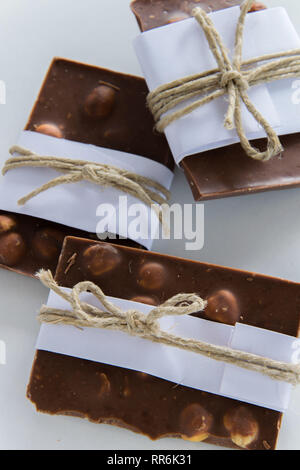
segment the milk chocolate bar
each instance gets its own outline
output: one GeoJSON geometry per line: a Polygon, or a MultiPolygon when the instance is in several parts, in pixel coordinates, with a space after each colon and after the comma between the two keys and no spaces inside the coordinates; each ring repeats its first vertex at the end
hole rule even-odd
{"type": "MultiPolygon", "coordinates": [[[[172,169],[173,161],[165,138],[153,132],[154,123],[151,115],[145,106],[147,89],[143,79],[63,59],[58,58],[53,60],[46,77],[25,129],[35,132],[43,133],[51,136],[112,149],[143,156],[159,162],[172,169]]],[[[0,209],[0,266],[32,277],[40,268],[55,270],[64,237],[70,235],[96,239],[96,235],[34,217],[7,212],[0,209]]],[[[116,242],[138,247],[141,245],[129,240],[117,240],[116,242]]],[[[45,218],[47,213],[45,207],[45,218]]]]}
{"type": "MultiPolygon", "coordinates": [[[[195,200],[203,200],[247,194],[271,190],[291,188],[300,186],[300,168],[298,163],[300,152],[300,133],[280,137],[284,150],[284,154],[265,162],[256,161],[246,155],[240,144],[237,144],[192,155],[183,159],[181,164],[191,188],[195,200]]],[[[193,0],[151,0],[133,0],[131,6],[141,30],[144,31],[188,18],[194,7],[199,6],[209,12],[227,8],[238,5],[243,2],[235,0],[193,0]]],[[[253,142],[255,147],[263,150],[266,144],[265,139],[261,139],[253,142]]],[[[252,10],[256,11],[265,7],[261,2],[253,2],[252,10]]]]}
{"type": "MultiPolygon", "coordinates": [[[[205,440],[210,443],[229,447],[264,450],[275,448],[282,417],[282,413],[183,386],[139,372],[45,351],[37,350],[27,394],[38,411],[53,414],[64,414],[86,418],[93,422],[115,424],[145,435],[152,439],[167,437],[178,437],[194,442],[205,440]]],[[[89,280],[100,286],[106,295],[157,305],[176,294],[184,292],[195,292],[208,301],[207,310],[194,316],[233,325],[238,322],[297,337],[299,331],[300,309],[300,284],[252,273],[125,247],[71,237],[66,237],[56,274],[56,280],[60,286],[71,288],[80,281],[89,280]]]]}

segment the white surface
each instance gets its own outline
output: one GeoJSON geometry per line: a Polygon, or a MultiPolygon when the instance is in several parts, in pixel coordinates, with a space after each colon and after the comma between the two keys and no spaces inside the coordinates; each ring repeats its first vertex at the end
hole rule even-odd
{"type": "MultiPolygon", "coordinates": [[[[47,220],[62,224],[92,233],[96,232],[95,214],[99,205],[99,185],[86,181],[82,181],[75,184],[60,185],[48,191],[43,192],[23,206],[18,205],[18,200],[50,181],[58,176],[57,171],[49,168],[30,168],[18,168],[6,174],[4,178],[0,178],[0,205],[1,209],[22,214],[43,218],[47,206],[47,220]],[[64,202],[58,206],[58,201],[64,202]]],[[[144,157],[63,139],[29,131],[22,131],[17,140],[16,144],[37,154],[47,156],[49,155],[73,159],[112,165],[154,180],[161,184],[169,190],[173,179],[173,173],[163,165],[144,157]]],[[[147,249],[151,249],[153,242],[151,238],[151,229],[155,234],[159,226],[159,217],[152,217],[153,225],[147,222],[151,219],[152,212],[150,207],[145,205],[140,219],[149,227],[142,235],[138,233],[129,237],[125,219],[123,224],[118,222],[122,216],[119,206],[119,197],[125,195],[120,191],[110,187],[101,189],[101,205],[109,204],[115,208],[110,213],[116,216],[115,230],[109,230],[111,225],[109,219],[103,232],[109,231],[133,240],[143,245],[147,249]]],[[[127,199],[128,207],[142,201],[128,194],[127,199]]]]}
{"type": "MultiPolygon", "coordinates": [[[[237,400],[282,412],[288,410],[292,386],[286,382],[275,380],[262,374],[222,362],[168,345],[156,343],[137,336],[131,336],[124,332],[92,328],[78,328],[68,325],[43,323],[41,327],[36,346],[37,350],[43,350],[138,371],[182,385],[237,400]]],[[[296,363],[300,350],[300,339],[248,325],[237,323],[233,326],[187,315],[181,316],[165,316],[158,321],[163,332],[183,338],[196,340],[219,346],[231,348],[288,363],[296,363]]],[[[147,316],[152,310],[153,306],[113,297],[107,297],[107,300],[124,311],[137,310],[147,316]]],[[[71,312],[70,303],[53,291],[50,291],[47,306],[52,309],[71,312]]],[[[80,297],[81,301],[105,310],[102,303],[90,292],[83,292],[80,297]]],[[[63,289],[70,293],[72,289],[63,289]]]]}
{"type": "MultiPolygon", "coordinates": [[[[112,68],[120,71],[139,74],[140,72],[131,43],[139,31],[126,0],[2,0],[0,6],[0,80],[5,80],[7,87],[7,105],[0,105],[0,152],[1,164],[7,157],[7,149],[14,143],[27,118],[52,57],[56,55],[112,68]]],[[[7,366],[0,366],[0,449],[212,449],[208,445],[168,439],[153,442],[142,436],[110,426],[93,424],[76,418],[48,416],[36,413],[25,395],[34,352],[34,347],[39,327],[35,315],[41,303],[46,301],[47,291],[37,281],[0,270],[0,291],[1,299],[0,322],[0,339],[5,340],[7,345],[7,366]]],[[[184,240],[155,242],[154,249],[162,252],[260,272],[286,278],[300,282],[300,189],[205,202],[205,233],[206,237],[204,249],[197,253],[184,251],[184,240]]],[[[300,390],[294,391],[292,407],[285,415],[279,439],[278,449],[300,449],[299,427],[300,423],[300,390]]],[[[173,201],[184,203],[192,202],[190,190],[183,175],[178,169],[173,186],[173,201]]],[[[298,0],[284,0],[284,4],[300,32],[300,4],[298,0]]],[[[264,2],[271,6],[282,5],[282,0],[272,0],[264,2]]]]}
{"type": "MultiPolygon", "coordinates": [[[[144,32],[137,37],[134,44],[141,68],[151,91],[164,84],[192,75],[217,68],[216,59],[210,49],[204,32],[194,17],[144,32]]],[[[231,145],[238,142],[239,138],[236,130],[229,130],[224,127],[224,120],[228,107],[228,96],[222,96],[167,126],[165,132],[175,160],[178,164],[186,156],[231,145]]],[[[270,8],[246,16],[243,38],[243,60],[286,51],[296,50],[300,48],[300,39],[285,8],[270,8]]],[[[248,92],[251,102],[280,136],[300,131],[300,123],[297,119],[297,109],[292,100],[292,88],[293,78],[274,83],[251,87],[248,92]]],[[[210,18],[220,35],[229,53],[233,57],[234,53],[236,29],[241,11],[239,5],[211,13],[210,18]]],[[[265,131],[243,104],[241,109],[244,129],[249,140],[265,137],[265,131]]],[[[196,97],[176,106],[176,110],[183,109],[186,105],[194,102],[200,97],[196,97]]],[[[172,109],[167,115],[173,113],[172,109]]]]}

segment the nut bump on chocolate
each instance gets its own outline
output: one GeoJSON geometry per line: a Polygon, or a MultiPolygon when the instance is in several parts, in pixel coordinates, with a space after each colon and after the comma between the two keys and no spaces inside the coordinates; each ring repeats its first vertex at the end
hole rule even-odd
{"type": "Polygon", "coordinates": [[[47,123],[43,124],[41,124],[37,126],[36,125],[35,131],[43,134],[57,138],[63,138],[63,134],[59,127],[53,124],[47,123]]]}
{"type": "Polygon", "coordinates": [[[146,290],[150,290],[149,291],[163,288],[164,285],[167,281],[167,273],[163,265],[161,265],[158,263],[145,263],[139,270],[138,284],[146,290]]]}
{"type": "Polygon", "coordinates": [[[16,221],[14,217],[4,215],[0,215],[0,235],[4,233],[8,232],[16,228],[16,221]]]}
{"type": "Polygon", "coordinates": [[[189,441],[194,442],[201,442],[209,437],[209,432],[212,426],[213,422],[213,418],[211,414],[199,404],[194,403],[182,410],[180,417],[180,423],[182,431],[182,438],[189,441]]]}
{"type": "Polygon", "coordinates": [[[224,426],[230,433],[231,438],[234,443],[238,446],[242,448],[246,448],[256,440],[258,436],[259,428],[257,422],[248,408],[244,406],[240,406],[228,412],[224,417],[224,426]]]}
{"type": "Polygon", "coordinates": [[[12,232],[7,234],[0,236],[0,263],[9,266],[14,266],[21,260],[25,253],[26,249],[26,245],[23,238],[19,233],[12,232]]]}
{"type": "Polygon", "coordinates": [[[104,274],[115,270],[121,261],[120,254],[116,248],[110,245],[105,245],[101,246],[97,245],[93,245],[86,249],[83,254],[83,260],[86,267],[89,273],[94,276],[100,276],[104,274]]]}
{"type": "Polygon", "coordinates": [[[223,289],[216,292],[208,297],[207,302],[207,306],[205,310],[205,316],[209,319],[228,324],[233,325],[239,320],[240,316],[240,310],[237,301],[236,297],[230,291],[223,289]]]}
{"type": "Polygon", "coordinates": [[[112,111],[115,105],[116,97],[116,90],[110,86],[104,85],[100,85],[93,90],[87,97],[85,101],[84,108],[85,111],[88,116],[95,119],[102,119],[108,116],[112,111]]]}
{"type": "Polygon", "coordinates": [[[48,227],[37,231],[34,236],[32,242],[33,250],[36,256],[40,259],[46,260],[50,260],[58,257],[60,253],[64,238],[63,234],[58,230],[48,227]]]}

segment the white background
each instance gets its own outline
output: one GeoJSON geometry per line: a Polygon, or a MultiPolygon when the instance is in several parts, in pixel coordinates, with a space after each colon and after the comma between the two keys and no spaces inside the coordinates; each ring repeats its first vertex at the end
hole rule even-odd
{"type": "MultiPolygon", "coordinates": [[[[138,31],[135,20],[129,9],[129,1],[119,0],[0,0],[0,79],[7,83],[7,105],[0,105],[0,165],[8,157],[7,150],[15,142],[19,132],[24,126],[52,57],[60,56],[135,74],[141,74],[131,44],[138,31]]],[[[36,413],[33,406],[24,397],[31,367],[38,327],[35,317],[40,304],[47,299],[47,290],[36,281],[0,269],[0,340],[5,340],[7,347],[7,366],[0,366],[0,449],[209,449],[213,447],[205,444],[195,444],[173,439],[165,439],[154,442],[128,431],[105,425],[95,425],[80,419],[65,417],[53,417],[36,413]]],[[[300,189],[205,202],[205,248],[198,252],[184,252],[184,241],[158,242],[154,243],[154,250],[185,257],[259,272],[300,282],[300,189]]],[[[300,400],[300,390],[294,392],[290,410],[285,416],[279,440],[279,449],[300,449],[300,405],[295,404],[300,400]]],[[[173,186],[173,198],[175,202],[187,203],[192,202],[190,190],[184,177],[178,169],[173,186]]],[[[300,4],[298,0],[270,0],[264,2],[270,6],[286,6],[300,34],[300,4]]]]}

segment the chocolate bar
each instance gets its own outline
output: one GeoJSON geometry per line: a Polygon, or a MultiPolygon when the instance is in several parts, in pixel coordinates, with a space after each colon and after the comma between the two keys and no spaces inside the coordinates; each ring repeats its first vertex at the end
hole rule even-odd
{"type": "MultiPolygon", "coordinates": [[[[195,200],[204,200],[242,195],[270,190],[291,188],[300,186],[300,169],[298,163],[300,148],[300,134],[296,133],[279,137],[285,152],[281,156],[277,156],[266,162],[256,161],[246,156],[240,144],[236,144],[188,156],[183,159],[180,164],[184,171],[191,188],[195,200]]],[[[145,31],[191,17],[193,8],[197,6],[210,12],[238,5],[243,2],[222,0],[209,1],[201,0],[197,1],[187,0],[154,0],[150,2],[146,0],[132,0],[131,7],[137,19],[141,31],[145,31]]],[[[254,147],[263,150],[265,146],[265,138],[253,142],[254,147]]],[[[252,12],[265,8],[261,2],[253,2],[252,12]]]]}
{"type": "MultiPolygon", "coordinates": [[[[86,418],[93,422],[115,424],[156,439],[164,437],[178,437],[194,442],[205,440],[210,443],[230,447],[262,450],[275,449],[282,416],[280,412],[245,403],[180,385],[144,373],[37,349],[27,393],[39,412],[70,415],[86,418]]],[[[237,322],[297,337],[299,331],[300,309],[300,284],[257,274],[125,247],[71,237],[66,237],[56,274],[56,281],[60,286],[71,288],[79,282],[89,280],[100,286],[106,295],[153,305],[161,304],[174,295],[183,292],[195,292],[208,301],[205,311],[193,316],[232,325],[237,322]]]]}
{"type": "MultiPolygon", "coordinates": [[[[152,116],[145,106],[147,89],[143,79],[63,59],[58,58],[53,60],[27,124],[25,130],[74,141],[129,153],[155,160],[169,168],[173,169],[173,161],[165,138],[154,133],[152,116]]],[[[55,270],[64,237],[68,235],[97,239],[96,234],[47,221],[47,207],[45,207],[45,219],[0,210],[0,266],[32,277],[40,268],[55,270]]],[[[141,247],[139,243],[131,240],[117,239],[116,243],[124,243],[130,246],[141,247]]]]}

